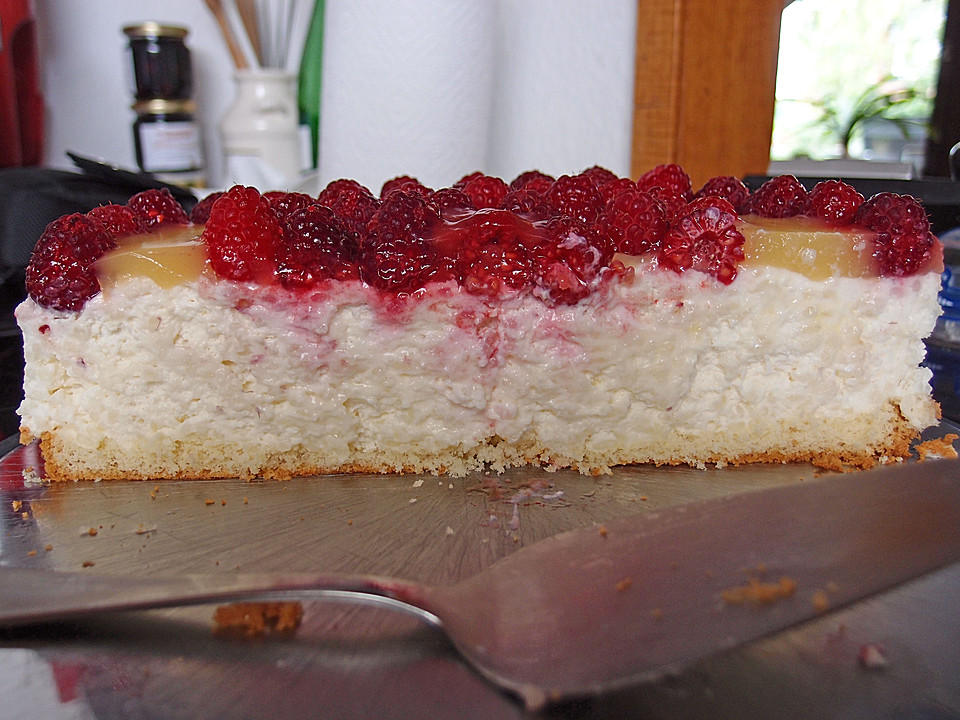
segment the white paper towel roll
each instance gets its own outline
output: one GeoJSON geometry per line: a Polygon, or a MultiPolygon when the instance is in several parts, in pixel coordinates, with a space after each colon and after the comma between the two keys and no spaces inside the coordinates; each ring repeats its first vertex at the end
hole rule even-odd
{"type": "Polygon", "coordinates": [[[378,194],[383,182],[398,175],[410,173],[432,188],[451,184],[470,171],[485,169],[492,102],[497,3],[472,0],[327,0],[321,113],[319,179],[320,188],[333,179],[352,176],[378,194]]]}

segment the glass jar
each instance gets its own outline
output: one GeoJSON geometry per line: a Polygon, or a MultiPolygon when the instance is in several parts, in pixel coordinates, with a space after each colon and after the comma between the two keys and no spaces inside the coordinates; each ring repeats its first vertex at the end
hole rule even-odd
{"type": "Polygon", "coordinates": [[[138,101],[160,98],[167,99],[188,99],[191,95],[193,82],[191,56],[184,40],[188,32],[186,28],[152,22],[146,22],[124,27],[123,31],[128,38],[133,72],[133,92],[138,101]]]}
{"type": "Polygon", "coordinates": [[[134,104],[133,108],[137,114],[134,124],[134,138],[137,163],[142,171],[149,172],[165,182],[194,187],[202,187],[205,180],[200,128],[195,118],[195,104],[188,100],[153,99],[134,104]]]}

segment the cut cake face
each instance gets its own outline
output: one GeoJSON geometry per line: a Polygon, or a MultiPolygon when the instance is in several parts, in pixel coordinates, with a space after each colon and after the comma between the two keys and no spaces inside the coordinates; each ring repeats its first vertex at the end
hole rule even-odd
{"type": "Polygon", "coordinates": [[[39,442],[52,479],[270,477],[339,472],[468,472],[529,464],[600,474],[621,463],[714,464],[807,460],[826,467],[863,466],[907,455],[911,440],[939,417],[923,361],[923,340],[936,324],[942,251],[917,200],[884,192],[866,201],[846,184],[830,180],[807,191],[792,176],[777,177],[752,193],[736,178],[714,178],[695,194],[682,168],[666,164],[633,181],[598,168],[555,179],[534,170],[511,182],[474,172],[451,187],[432,191],[408,176],[391,180],[377,197],[353,180],[335,180],[317,196],[235,187],[201,201],[189,215],[163,191],[142,192],[127,204],[59,218],[41,237],[26,276],[30,296],[16,312],[25,338],[26,369],[21,438],[39,442]]]}

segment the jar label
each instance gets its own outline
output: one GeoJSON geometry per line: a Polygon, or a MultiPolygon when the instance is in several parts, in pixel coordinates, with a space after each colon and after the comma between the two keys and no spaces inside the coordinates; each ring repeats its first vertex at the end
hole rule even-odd
{"type": "Polygon", "coordinates": [[[202,168],[203,163],[199,129],[196,123],[191,121],[177,121],[173,122],[140,123],[139,130],[142,158],[142,169],[148,172],[194,170],[202,168]]]}

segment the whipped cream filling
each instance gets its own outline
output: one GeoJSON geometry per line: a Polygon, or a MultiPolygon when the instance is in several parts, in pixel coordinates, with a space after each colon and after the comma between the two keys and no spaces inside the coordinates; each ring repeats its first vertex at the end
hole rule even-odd
{"type": "Polygon", "coordinates": [[[47,310],[28,299],[16,311],[25,339],[26,369],[21,423],[34,436],[53,431],[73,445],[95,453],[105,442],[131,453],[160,456],[171,446],[224,441],[241,448],[266,447],[273,454],[306,447],[322,452],[332,466],[350,462],[357,453],[381,453],[412,446],[427,454],[469,449],[498,438],[516,444],[530,437],[575,459],[594,452],[623,457],[671,438],[673,454],[686,438],[708,440],[720,455],[750,437],[778,436],[791,423],[833,422],[874,413],[892,402],[917,431],[936,422],[922,340],[932,331],[938,315],[939,275],[928,273],[905,278],[836,278],[814,282],[791,270],[745,266],[729,288],[696,271],[679,274],[640,268],[632,279],[612,282],[576,306],[549,306],[529,295],[491,303],[448,284],[432,286],[414,297],[388,300],[360,282],[332,284],[308,294],[215,281],[205,277],[163,290],[148,278],[133,278],[90,300],[79,315],[47,310]]]}

